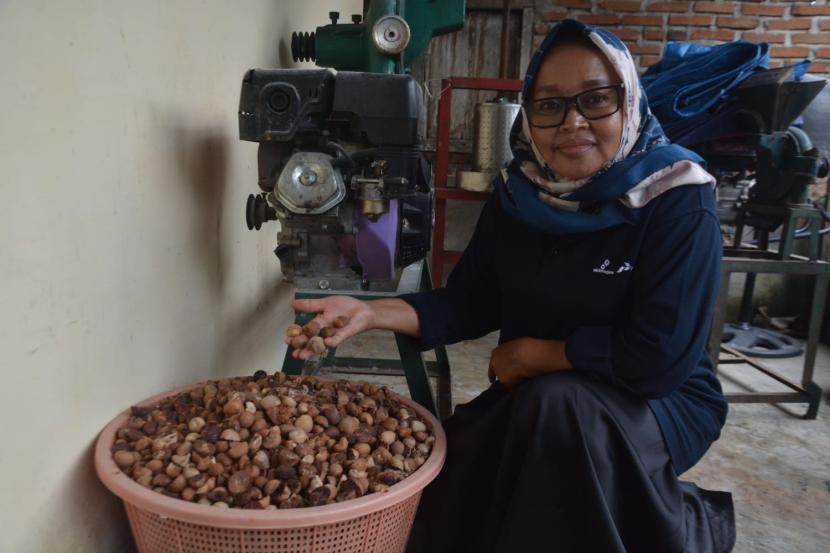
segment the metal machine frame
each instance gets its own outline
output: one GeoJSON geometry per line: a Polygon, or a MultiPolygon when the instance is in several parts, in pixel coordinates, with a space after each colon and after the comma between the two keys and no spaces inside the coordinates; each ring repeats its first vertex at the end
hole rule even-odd
{"type": "MultiPolygon", "coordinates": [[[[395,333],[400,359],[386,359],[359,357],[336,357],[336,348],[330,349],[327,355],[320,360],[320,367],[333,372],[348,374],[393,376],[405,375],[411,398],[442,419],[450,417],[452,408],[450,367],[445,347],[439,346],[435,348],[436,361],[425,361],[415,338],[395,333]],[[437,376],[437,385],[438,397],[436,402],[429,379],[437,376]]],[[[341,293],[362,300],[371,300],[395,297],[403,293],[431,290],[429,271],[426,262],[422,260],[411,265],[404,270],[397,291],[393,293],[352,291],[341,293]]],[[[293,348],[288,346],[283,363],[283,371],[291,375],[302,374],[305,363],[292,357],[293,348]]],[[[296,290],[295,299],[316,299],[331,296],[332,291],[316,290],[296,290]]],[[[301,325],[313,319],[315,315],[297,313],[294,322],[301,325]]]]}
{"type": "Polygon", "coordinates": [[[509,92],[520,92],[523,84],[522,80],[461,77],[451,77],[442,80],[438,112],[438,124],[436,142],[435,178],[434,182],[435,198],[435,223],[433,231],[432,252],[432,261],[433,283],[436,288],[442,285],[444,262],[456,263],[462,252],[444,250],[444,243],[447,200],[486,200],[491,193],[469,191],[448,187],[450,134],[453,89],[486,90],[509,92]]]}
{"type": "Polygon", "coordinates": [[[809,258],[792,253],[796,218],[820,219],[817,210],[800,206],[787,207],[755,206],[748,204],[744,209],[748,211],[773,210],[785,216],[781,243],[778,253],[768,250],[768,232],[761,232],[758,247],[748,247],[742,244],[743,217],[739,218],[733,245],[725,248],[722,267],[720,291],[714,311],[708,345],[712,363],[717,371],[719,364],[743,364],[748,365],[792,390],[785,392],[763,392],[753,391],[726,394],[727,399],[733,403],[808,403],[805,419],[816,419],[822,391],[812,379],[830,272],[828,263],[817,259],[819,254],[819,241],[817,225],[813,225],[813,233],[810,237],[809,258]],[[809,275],[815,277],[808,326],[808,333],[801,382],[795,382],[756,359],[748,357],[720,343],[726,316],[730,277],[734,273],[767,273],[809,275]],[[720,357],[721,352],[727,356],[720,357]]]}

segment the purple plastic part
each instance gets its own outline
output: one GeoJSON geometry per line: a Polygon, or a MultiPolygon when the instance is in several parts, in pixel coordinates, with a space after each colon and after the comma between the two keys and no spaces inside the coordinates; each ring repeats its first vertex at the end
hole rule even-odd
{"type": "Polygon", "coordinates": [[[392,280],[395,275],[395,265],[397,238],[399,223],[398,200],[389,200],[389,211],[378,218],[377,222],[373,222],[361,215],[357,221],[357,232],[356,243],[357,257],[363,269],[363,278],[370,280],[392,280]]]}

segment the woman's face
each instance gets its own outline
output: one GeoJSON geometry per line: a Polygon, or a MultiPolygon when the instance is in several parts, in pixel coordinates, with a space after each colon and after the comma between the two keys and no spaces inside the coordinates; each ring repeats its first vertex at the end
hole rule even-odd
{"type": "MultiPolygon", "coordinates": [[[[623,108],[606,118],[589,120],[580,114],[575,107],[571,105],[561,126],[550,128],[530,127],[533,139],[540,153],[557,176],[571,180],[577,180],[591,176],[614,157],[620,144],[623,124],[623,108]]],[[[564,44],[554,48],[543,60],[534,85],[533,100],[549,97],[569,97],[593,88],[621,83],[609,61],[598,51],[585,45],[573,44],[564,44]]]]}

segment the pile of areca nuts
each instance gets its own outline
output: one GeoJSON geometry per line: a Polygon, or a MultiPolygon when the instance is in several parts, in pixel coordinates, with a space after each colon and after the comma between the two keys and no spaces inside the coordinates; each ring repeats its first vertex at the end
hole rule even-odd
{"type": "Polygon", "coordinates": [[[281,372],[271,375],[259,370],[254,376],[216,380],[168,398],[151,407],[132,407],[127,427],[118,430],[112,450],[116,465],[139,484],[167,496],[201,504],[246,509],[277,509],[327,505],[386,490],[418,469],[428,458],[436,439],[426,424],[382,386],[352,381],[289,376],[281,372]]]}
{"type": "Polygon", "coordinates": [[[286,331],[286,343],[296,350],[301,350],[305,349],[311,352],[312,355],[324,355],[327,350],[324,340],[334,335],[341,328],[345,327],[350,320],[344,316],[339,316],[333,319],[331,326],[322,327],[316,321],[312,320],[302,326],[295,324],[289,325],[286,331]]]}

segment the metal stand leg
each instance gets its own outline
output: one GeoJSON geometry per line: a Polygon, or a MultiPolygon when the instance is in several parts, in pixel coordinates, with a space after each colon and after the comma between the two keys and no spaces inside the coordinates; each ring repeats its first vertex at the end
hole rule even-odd
{"type": "Polygon", "coordinates": [[[723,270],[721,274],[721,282],[719,292],[714,309],[708,344],[708,352],[714,368],[717,372],[721,347],[723,330],[726,319],[730,278],[732,273],[728,270],[723,270]]]}
{"type": "Polygon", "coordinates": [[[725,394],[730,402],[751,403],[806,403],[808,407],[804,419],[815,419],[823,393],[813,380],[813,372],[830,272],[830,266],[827,262],[791,256],[786,259],[775,259],[775,252],[741,249],[735,249],[728,252],[723,261],[721,288],[714,311],[709,340],[709,353],[717,370],[718,365],[731,364],[748,365],[788,388],[786,392],[765,392],[753,391],[725,394]],[[800,382],[790,379],[762,363],[759,359],[745,355],[721,342],[728,292],[729,277],[732,272],[765,274],[769,273],[811,275],[815,279],[802,374],[800,382]],[[718,352],[726,353],[727,357],[719,358],[718,352]]]}
{"type": "MultiPolygon", "coordinates": [[[[436,357],[435,369],[437,369],[438,413],[441,419],[448,418],[452,413],[452,403],[451,372],[448,357],[445,346],[441,345],[434,349],[436,357]]],[[[419,284],[419,291],[430,291],[433,287],[433,282],[430,273],[429,266],[424,261],[419,284]]]]}
{"type": "Polygon", "coordinates": [[[814,286],[810,316],[808,323],[808,333],[802,379],[802,385],[810,395],[810,399],[807,412],[804,418],[812,420],[816,418],[821,398],[822,390],[813,382],[813,373],[823,315],[823,304],[825,300],[830,273],[825,271],[816,275],[814,286]]]}
{"type": "Polygon", "coordinates": [[[417,346],[417,342],[413,338],[396,333],[395,337],[399,349],[403,372],[406,378],[410,394],[413,400],[425,407],[434,414],[439,415],[435,402],[425,362],[422,355],[417,346]]]}
{"type": "Polygon", "coordinates": [[[303,365],[303,361],[295,359],[290,355],[293,350],[290,345],[285,355],[282,367],[282,371],[289,375],[300,375],[302,371],[303,365]]]}
{"type": "Polygon", "coordinates": [[[452,413],[452,402],[451,375],[449,362],[446,350],[444,346],[438,346],[435,351],[437,361],[438,379],[438,411],[441,419],[448,418],[452,413]]]}

